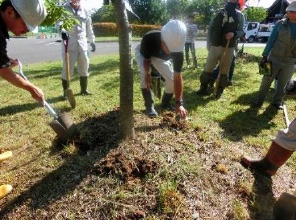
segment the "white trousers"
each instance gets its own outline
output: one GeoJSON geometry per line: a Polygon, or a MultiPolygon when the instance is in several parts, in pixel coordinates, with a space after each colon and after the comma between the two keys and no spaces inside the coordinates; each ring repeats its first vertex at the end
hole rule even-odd
{"type": "MultiPolygon", "coordinates": [[[[81,77],[88,77],[89,75],[88,68],[89,70],[89,60],[88,51],[86,50],[84,50],[81,48],[79,46],[77,50],[70,51],[69,49],[69,58],[70,74],[71,78],[74,74],[74,69],[76,61],[77,63],[77,70],[81,77]]],[[[62,77],[65,81],[67,79],[66,70],[66,58],[64,48],[62,51],[63,63],[62,77]]]]}
{"type": "Polygon", "coordinates": [[[294,119],[286,129],[279,130],[275,139],[274,140],[277,144],[286,149],[291,151],[295,151],[296,149],[296,118],[294,118],[294,119]]]}
{"type": "MultiPolygon", "coordinates": [[[[174,73],[173,69],[172,64],[169,60],[165,60],[155,57],[151,57],[151,62],[152,64],[165,80],[164,87],[164,92],[168,94],[173,94],[174,92],[174,80],[173,82],[174,77],[174,73]]],[[[136,60],[140,73],[140,83],[141,89],[143,89],[147,88],[145,80],[145,77],[146,73],[144,67],[144,58],[140,52],[140,44],[138,44],[135,49],[135,56],[136,60]]]]}

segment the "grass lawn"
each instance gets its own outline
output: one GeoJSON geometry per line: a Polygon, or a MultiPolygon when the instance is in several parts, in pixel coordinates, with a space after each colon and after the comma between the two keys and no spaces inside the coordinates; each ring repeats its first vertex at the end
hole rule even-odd
{"type": "MultiPolygon", "coordinates": [[[[62,62],[50,62],[24,66],[24,72],[30,81],[42,88],[46,95],[46,99],[57,112],[68,112],[80,131],[80,135],[76,140],[66,143],[58,141],[54,132],[48,124],[53,118],[25,92],[9,85],[4,80],[0,81],[1,90],[0,125],[1,151],[11,150],[15,156],[1,164],[0,184],[8,183],[13,185],[13,191],[6,197],[0,201],[0,219],[150,219],[204,219],[218,220],[271,219],[273,203],[284,191],[295,195],[296,165],[296,158],[294,154],[271,180],[259,174],[253,174],[239,164],[240,155],[246,154],[259,158],[265,153],[278,130],[285,127],[283,112],[276,110],[269,105],[273,92],[272,88],[264,104],[260,109],[250,109],[249,104],[256,96],[262,77],[258,72],[258,60],[263,49],[245,47],[245,54],[237,59],[233,82],[233,86],[228,87],[218,101],[208,96],[200,97],[195,94],[199,86],[199,76],[202,70],[184,70],[184,94],[185,106],[190,114],[190,120],[176,123],[172,113],[164,112],[157,118],[149,119],[142,114],[143,102],[140,91],[138,71],[135,63],[134,80],[134,116],[136,136],[134,140],[121,140],[118,133],[119,81],[119,58],[117,54],[104,56],[91,57],[89,90],[95,94],[91,96],[80,96],[79,76],[71,79],[70,87],[74,92],[77,105],[75,109],[71,109],[69,103],[61,99],[62,91],[60,76],[62,62]],[[80,151],[81,147],[88,151],[80,151]]],[[[287,97],[285,101],[291,120],[296,114],[296,100],[287,97]]],[[[199,65],[203,66],[208,52],[202,48],[197,51],[199,65]]],[[[159,112],[160,100],[156,99],[156,108],[159,112]]]]}

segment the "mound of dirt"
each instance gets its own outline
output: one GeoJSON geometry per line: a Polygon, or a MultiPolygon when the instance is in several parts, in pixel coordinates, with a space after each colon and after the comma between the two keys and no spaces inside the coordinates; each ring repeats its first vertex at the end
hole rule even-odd
{"type": "Polygon", "coordinates": [[[125,181],[128,181],[134,178],[144,178],[147,174],[151,173],[155,173],[158,169],[159,168],[159,164],[154,161],[149,160],[144,158],[132,158],[134,159],[129,158],[121,153],[115,151],[109,154],[95,165],[94,170],[95,174],[109,174],[117,176],[121,179],[125,181]]]}

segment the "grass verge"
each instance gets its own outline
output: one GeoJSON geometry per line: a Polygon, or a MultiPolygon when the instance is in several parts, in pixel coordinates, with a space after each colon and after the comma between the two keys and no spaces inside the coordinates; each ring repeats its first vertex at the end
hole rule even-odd
{"type": "MultiPolygon", "coordinates": [[[[0,85],[4,88],[0,95],[2,102],[0,110],[1,142],[1,151],[12,150],[14,154],[13,158],[1,164],[0,184],[9,183],[15,187],[10,195],[0,201],[2,219],[166,219],[209,219],[214,220],[239,219],[270,219],[272,214],[272,205],[282,192],[295,193],[295,154],[272,180],[259,175],[253,175],[239,164],[239,158],[244,152],[258,158],[265,153],[278,129],[285,128],[283,113],[272,108],[269,104],[273,91],[271,90],[264,105],[258,110],[250,109],[249,104],[256,96],[262,76],[258,74],[257,60],[261,57],[262,48],[245,48],[245,54],[238,59],[234,77],[234,85],[226,89],[221,99],[215,100],[209,96],[199,97],[195,93],[199,87],[199,76],[202,70],[184,70],[184,94],[185,106],[189,111],[191,120],[182,122],[184,126],[176,126],[173,114],[164,112],[156,119],[149,119],[142,114],[143,102],[140,91],[138,71],[135,65],[134,84],[134,112],[136,136],[134,140],[124,141],[120,139],[118,130],[119,82],[119,55],[91,57],[89,89],[95,95],[89,96],[80,96],[79,78],[77,74],[71,81],[71,88],[74,92],[77,104],[75,109],[71,110],[68,102],[61,99],[62,91],[60,79],[61,62],[52,62],[25,66],[24,71],[29,79],[44,90],[47,100],[57,112],[68,112],[81,132],[79,140],[61,144],[48,124],[53,119],[28,94],[12,87],[2,80],[0,85]],[[82,147],[89,148],[87,152],[77,150],[82,147]]],[[[290,119],[295,115],[295,100],[286,98],[290,119]]],[[[197,50],[199,65],[203,66],[207,53],[205,49],[197,50]]],[[[156,100],[156,108],[159,112],[160,100],[156,100]]]]}

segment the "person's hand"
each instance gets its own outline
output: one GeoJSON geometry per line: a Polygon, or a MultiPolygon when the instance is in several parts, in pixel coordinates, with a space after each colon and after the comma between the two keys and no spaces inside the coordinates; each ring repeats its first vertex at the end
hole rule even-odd
{"type": "Polygon", "coordinates": [[[63,31],[62,30],[61,35],[62,39],[65,40],[69,40],[70,38],[69,34],[67,32],[63,31]]]}
{"type": "Polygon", "coordinates": [[[228,32],[225,36],[226,39],[229,40],[233,38],[234,37],[234,33],[232,32],[228,32]]]}
{"type": "Polygon", "coordinates": [[[96,47],[95,43],[91,42],[93,43],[90,43],[91,48],[91,52],[95,52],[96,51],[96,47]]]}
{"type": "Polygon", "coordinates": [[[188,114],[188,111],[181,105],[182,106],[176,105],[175,110],[177,115],[179,115],[181,120],[187,119],[186,118],[188,114]]]}
{"type": "Polygon", "coordinates": [[[268,57],[264,55],[262,57],[262,61],[263,63],[267,63],[268,59],[268,57]]]}
{"type": "Polygon", "coordinates": [[[13,68],[17,66],[19,62],[18,61],[17,59],[11,59],[10,57],[10,65],[11,63],[10,68],[13,68]]]}
{"type": "Polygon", "coordinates": [[[151,77],[149,73],[146,73],[145,78],[146,86],[149,91],[151,88],[151,77]]]}
{"type": "Polygon", "coordinates": [[[43,106],[45,105],[45,100],[43,91],[38,87],[37,87],[34,85],[32,85],[30,90],[31,96],[43,106]]]}

